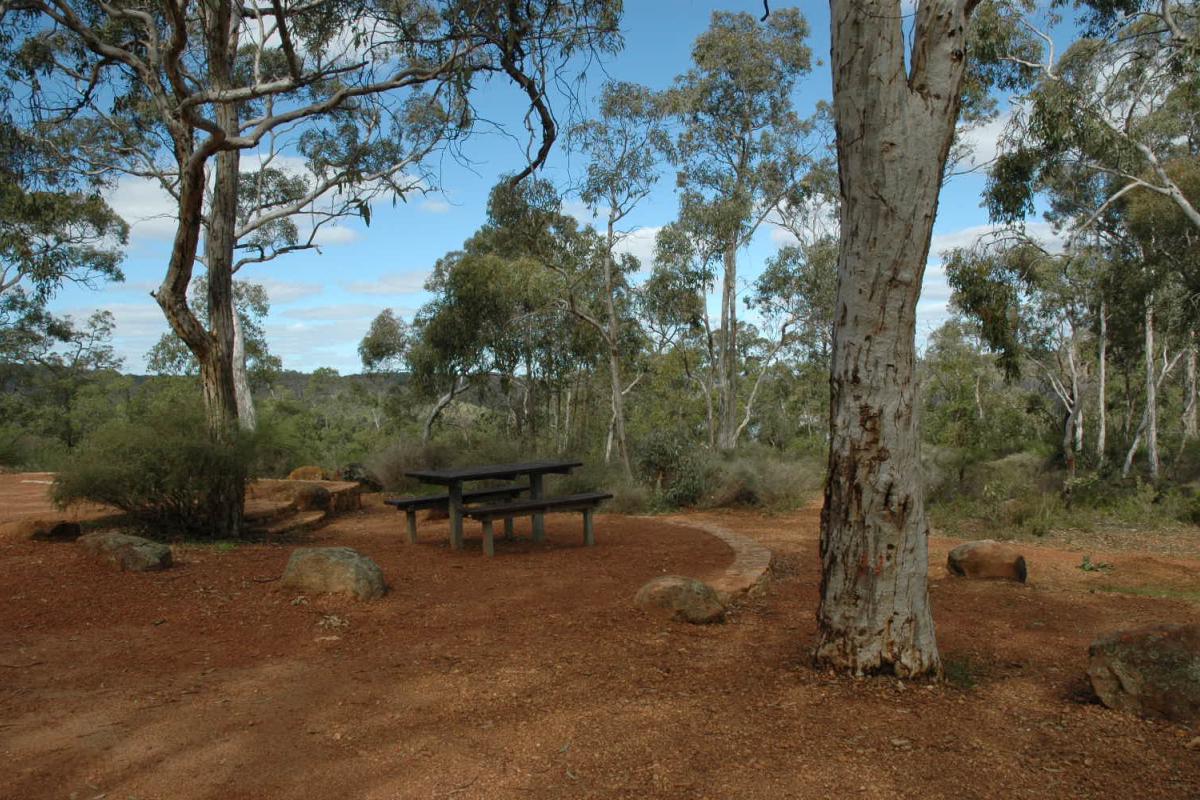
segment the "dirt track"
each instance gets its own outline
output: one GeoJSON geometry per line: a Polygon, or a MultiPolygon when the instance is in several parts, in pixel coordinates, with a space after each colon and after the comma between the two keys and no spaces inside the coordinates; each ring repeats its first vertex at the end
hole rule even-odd
{"type": "MultiPolygon", "coordinates": [[[[373,503],[317,533],[316,543],[352,545],[378,560],[394,589],[383,601],[366,604],[297,596],[277,587],[288,546],[180,547],[178,568],[159,574],[119,575],[87,562],[73,545],[0,541],[0,798],[557,798],[749,798],[1200,797],[1200,750],[1185,747],[1200,732],[1124,716],[1091,703],[1083,676],[1087,645],[1097,633],[1127,623],[1196,620],[1200,607],[1193,601],[1139,596],[1136,592],[1195,597],[1200,562],[1123,552],[1092,552],[1111,572],[1083,573],[1080,552],[1028,547],[1032,586],[950,580],[940,566],[951,541],[933,540],[932,594],[943,656],[962,688],[840,678],[813,671],[808,663],[817,593],[816,511],[769,518],[749,513],[704,516],[757,538],[780,555],[773,590],[740,609],[726,625],[700,628],[652,622],[630,607],[638,585],[664,570],[711,578],[732,560],[727,547],[706,534],[650,520],[601,516],[595,549],[580,548],[577,517],[552,517],[547,546],[499,543],[495,560],[484,560],[470,531],[465,553],[445,548],[445,522],[423,523],[420,545],[404,545],[397,514],[373,503]]],[[[45,489],[0,475],[0,521],[19,495],[45,489]]]]}

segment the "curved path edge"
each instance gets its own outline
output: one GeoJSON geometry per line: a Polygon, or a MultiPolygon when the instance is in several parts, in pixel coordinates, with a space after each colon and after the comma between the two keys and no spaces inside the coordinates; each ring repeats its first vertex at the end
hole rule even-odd
{"type": "Polygon", "coordinates": [[[673,525],[701,530],[721,540],[733,550],[735,556],[734,561],[719,578],[708,583],[719,594],[723,602],[728,603],[744,596],[756,594],[764,591],[769,581],[769,573],[773,556],[771,551],[753,539],[716,524],[705,521],[658,518],[662,521],[673,525]]]}

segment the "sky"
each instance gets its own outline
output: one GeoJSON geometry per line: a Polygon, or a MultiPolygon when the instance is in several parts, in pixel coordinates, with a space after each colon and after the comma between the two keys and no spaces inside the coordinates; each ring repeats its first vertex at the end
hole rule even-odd
{"type": "MultiPolygon", "coordinates": [[[[437,259],[460,246],[484,222],[487,193],[500,177],[523,167],[528,142],[521,127],[521,98],[508,88],[491,84],[477,100],[485,115],[506,125],[507,133],[486,129],[466,140],[461,159],[445,158],[433,165],[439,190],[395,202],[385,199],[373,204],[370,227],[355,218],[320,230],[318,252],[291,253],[267,264],[247,266],[237,277],[264,285],[272,304],[265,327],[269,345],[287,369],[306,372],[329,366],[346,375],[362,371],[356,348],[374,316],[387,307],[407,319],[430,298],[422,286],[437,259]]],[[[98,308],[113,312],[116,323],[114,346],[128,373],[144,372],[146,353],[169,328],[150,292],[163,280],[175,223],[167,198],[150,182],[131,178],[122,180],[110,194],[110,204],[133,226],[123,268],[127,280],[93,290],[68,285],[53,301],[52,310],[82,319],[98,308]]],[[[634,81],[662,90],[688,68],[693,40],[706,29],[713,10],[762,12],[759,0],[625,0],[623,51],[587,67],[580,95],[585,102],[594,101],[606,78],[634,81]]],[[[947,318],[949,293],[939,256],[942,251],[969,244],[991,228],[979,200],[986,176],[980,170],[953,178],[943,190],[918,312],[918,338],[922,340],[947,318]]],[[[798,4],[810,22],[814,69],[797,87],[794,102],[801,115],[811,114],[819,101],[831,99],[828,5],[822,1],[798,4]]],[[[657,189],[628,218],[625,248],[639,257],[648,270],[655,232],[674,218],[677,210],[673,174],[665,164],[657,189]]],[[[788,240],[781,231],[766,224],[739,256],[739,288],[746,293],[768,257],[788,240]]],[[[585,166],[581,156],[567,153],[561,137],[543,175],[562,188],[576,183],[585,166]]],[[[971,134],[977,164],[985,164],[993,155],[1007,116],[1003,115],[971,134]]],[[[564,208],[584,221],[592,221],[577,197],[568,197],[564,208]]],[[[1043,223],[1030,223],[1030,233],[1050,235],[1043,223]]],[[[569,121],[560,103],[560,123],[569,121]]],[[[772,8],[795,4],[776,1],[772,8]]]]}

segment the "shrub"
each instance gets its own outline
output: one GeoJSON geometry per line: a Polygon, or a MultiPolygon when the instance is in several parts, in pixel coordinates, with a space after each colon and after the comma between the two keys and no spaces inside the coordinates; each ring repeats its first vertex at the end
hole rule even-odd
{"type": "Polygon", "coordinates": [[[255,442],[253,436],[238,436],[232,444],[216,444],[209,439],[202,415],[195,407],[181,406],[166,414],[149,414],[141,419],[110,422],[89,435],[59,473],[53,488],[53,497],[60,506],[84,501],[106,504],[119,508],[151,536],[178,535],[205,538],[218,530],[217,506],[210,500],[234,474],[249,475],[254,458],[255,442]]]}
{"type": "Polygon", "coordinates": [[[418,469],[437,469],[449,466],[453,462],[454,451],[445,444],[438,442],[423,443],[415,441],[399,441],[367,457],[364,464],[367,473],[388,492],[417,491],[423,484],[405,476],[405,472],[418,469]]]}

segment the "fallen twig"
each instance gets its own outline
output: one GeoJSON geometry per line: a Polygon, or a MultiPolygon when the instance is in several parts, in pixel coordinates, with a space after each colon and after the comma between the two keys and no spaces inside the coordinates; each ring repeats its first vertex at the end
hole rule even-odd
{"type": "Polygon", "coordinates": [[[45,662],[41,661],[33,661],[26,664],[16,664],[0,663],[0,667],[18,669],[22,669],[42,664],[45,662]]]}

